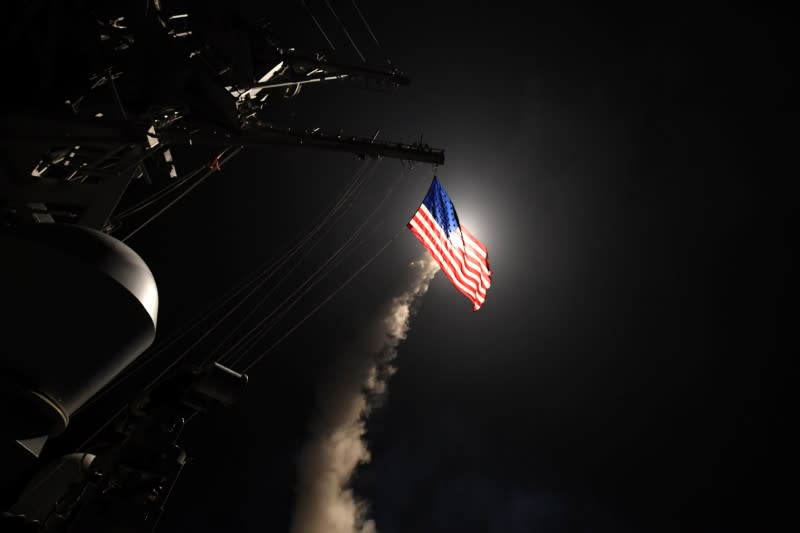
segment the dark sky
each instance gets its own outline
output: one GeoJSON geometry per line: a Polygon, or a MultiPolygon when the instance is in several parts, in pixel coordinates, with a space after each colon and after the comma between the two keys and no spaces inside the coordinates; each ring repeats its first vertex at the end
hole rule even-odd
{"type": "MultiPolygon", "coordinates": [[[[786,514],[790,496],[782,490],[786,387],[779,347],[789,321],[781,311],[787,269],[789,202],[779,156],[789,139],[779,102],[779,13],[687,9],[618,10],[415,1],[361,6],[391,61],[412,78],[412,85],[388,94],[347,87],[309,88],[291,103],[295,123],[368,136],[380,127],[381,138],[425,142],[448,151],[439,175],[466,224],[489,246],[495,281],[484,308],[476,314],[439,273],[414,320],[385,401],[367,425],[373,461],[359,470],[353,485],[370,504],[380,532],[699,531],[768,530],[786,514]]],[[[399,290],[405,264],[423,251],[412,235],[404,233],[371,268],[252,372],[249,398],[229,411],[197,420],[183,442],[196,461],[186,468],[167,510],[165,531],[287,531],[293,499],[294,462],[313,411],[315,388],[378,306],[399,290]]],[[[361,163],[348,156],[296,150],[252,149],[132,242],[153,269],[161,291],[161,334],[166,335],[284,246],[320,212],[361,163]]],[[[433,174],[423,164],[406,175],[390,202],[374,239],[303,305],[307,310],[414,213],[433,174]]],[[[288,45],[311,50],[325,45],[310,20],[293,4],[273,13],[255,3],[248,9],[273,16],[288,45]]],[[[329,238],[338,243],[400,173],[400,163],[386,160],[379,165],[367,191],[329,238]]],[[[330,35],[347,60],[356,60],[343,35],[328,20],[330,35]]],[[[379,61],[382,54],[358,32],[366,54],[379,61]]]]}

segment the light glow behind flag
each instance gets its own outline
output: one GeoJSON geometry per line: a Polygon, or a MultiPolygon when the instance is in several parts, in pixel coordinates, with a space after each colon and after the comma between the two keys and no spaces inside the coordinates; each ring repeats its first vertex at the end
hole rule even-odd
{"type": "Polygon", "coordinates": [[[477,311],[484,302],[491,283],[491,274],[486,247],[465,228],[460,223],[452,202],[435,176],[419,210],[407,225],[411,232],[419,239],[436,261],[455,287],[473,302],[473,311],[477,311]]]}

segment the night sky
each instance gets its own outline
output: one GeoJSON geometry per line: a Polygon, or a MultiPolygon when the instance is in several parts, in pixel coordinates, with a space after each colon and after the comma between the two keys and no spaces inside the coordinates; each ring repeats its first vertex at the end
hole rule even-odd
{"type": "MultiPolygon", "coordinates": [[[[382,533],[411,532],[689,531],[772,530],[794,505],[782,487],[789,473],[780,453],[788,450],[787,380],[780,348],[789,323],[785,312],[789,214],[788,175],[777,163],[790,138],[780,103],[779,13],[687,9],[632,11],[415,1],[361,6],[383,47],[381,52],[352,21],[353,35],[371,60],[380,62],[384,52],[413,82],[388,94],[345,85],[307,88],[288,105],[288,123],[367,136],[380,129],[380,139],[423,142],[446,149],[446,164],[437,170],[464,223],[488,246],[494,275],[486,305],[478,312],[438,273],[414,318],[386,396],[367,424],[372,461],[358,469],[353,485],[382,533]]],[[[294,498],[295,462],[315,409],[316,393],[338,358],[382,304],[401,290],[406,265],[424,250],[404,226],[421,202],[434,171],[427,164],[404,170],[398,161],[382,160],[349,213],[297,271],[299,279],[336,247],[404,172],[369,239],[269,339],[274,340],[396,232],[404,230],[377,262],[250,372],[249,396],[232,409],[195,420],[182,440],[193,460],[178,483],[161,527],[166,531],[288,531],[294,498]]],[[[153,269],[161,294],[160,334],[163,338],[287,245],[321,212],[362,163],[351,156],[296,149],[249,149],[130,243],[153,269]]],[[[244,12],[270,15],[287,45],[319,50],[326,45],[303,10],[292,2],[276,11],[253,2],[244,12]]],[[[343,34],[325,18],[341,58],[357,61],[343,34]]],[[[325,4],[308,2],[323,16],[325,4]]]]}

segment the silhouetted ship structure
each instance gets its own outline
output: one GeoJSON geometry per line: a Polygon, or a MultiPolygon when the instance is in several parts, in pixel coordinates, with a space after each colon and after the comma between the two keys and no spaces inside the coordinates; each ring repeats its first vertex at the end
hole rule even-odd
{"type": "Polygon", "coordinates": [[[176,441],[185,422],[198,414],[234,403],[246,385],[248,377],[215,362],[169,374],[145,390],[115,421],[112,440],[88,453],[84,449],[43,465],[37,459],[46,441],[64,431],[73,415],[150,346],[155,337],[159,294],[148,266],[124,241],[248,146],[282,145],[443,164],[443,151],[424,146],[279,126],[269,118],[272,107],[297,95],[304,86],[355,81],[362,85],[389,89],[409,82],[396,68],[341,63],[326,54],[304,52],[278,44],[267,24],[238,26],[210,12],[157,0],[150,2],[31,2],[7,8],[15,11],[7,18],[5,56],[7,93],[2,120],[2,160],[0,164],[0,271],[3,313],[0,364],[0,473],[3,501],[0,531],[154,531],[187,456],[176,441]],[[171,150],[179,146],[208,146],[208,158],[191,172],[180,174],[171,150]]]}

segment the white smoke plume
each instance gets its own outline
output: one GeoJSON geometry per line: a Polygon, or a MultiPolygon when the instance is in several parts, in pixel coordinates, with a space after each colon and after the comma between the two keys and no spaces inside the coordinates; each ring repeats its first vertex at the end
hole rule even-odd
{"type": "Polygon", "coordinates": [[[408,288],[401,294],[390,301],[383,315],[368,328],[363,339],[337,362],[335,371],[319,394],[319,411],[312,424],[310,441],[302,449],[299,459],[296,503],[291,533],[373,533],[377,531],[375,523],[367,517],[367,504],[356,498],[350,486],[352,475],[358,466],[371,460],[365,441],[366,421],[371,409],[385,392],[388,379],[394,371],[392,363],[396,356],[398,346],[406,337],[414,307],[419,298],[427,292],[430,282],[439,268],[433,260],[426,256],[410,264],[412,276],[408,288]]]}

